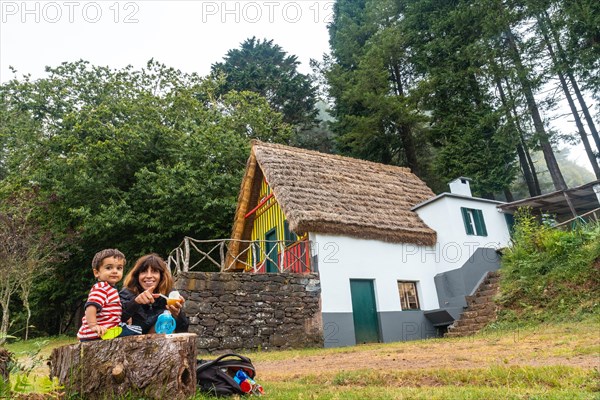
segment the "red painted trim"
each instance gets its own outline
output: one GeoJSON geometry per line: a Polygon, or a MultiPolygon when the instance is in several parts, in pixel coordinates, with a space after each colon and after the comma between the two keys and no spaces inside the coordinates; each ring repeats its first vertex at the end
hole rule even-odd
{"type": "Polygon", "coordinates": [[[253,214],[262,206],[271,198],[275,195],[272,193],[271,193],[258,203],[259,204],[245,215],[245,218],[247,218],[253,214]]]}
{"type": "Polygon", "coordinates": [[[307,240],[301,240],[291,245],[286,248],[285,254],[283,262],[284,264],[284,268],[294,273],[310,273],[311,269],[310,263],[309,246],[307,240]]]}

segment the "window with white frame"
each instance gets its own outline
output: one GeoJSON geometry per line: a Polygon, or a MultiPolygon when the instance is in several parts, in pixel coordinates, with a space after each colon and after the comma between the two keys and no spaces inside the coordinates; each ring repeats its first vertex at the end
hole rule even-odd
{"type": "Polygon", "coordinates": [[[473,209],[461,207],[461,211],[466,232],[468,235],[483,236],[487,236],[487,232],[483,215],[482,211],[477,209],[473,209]]]}
{"type": "Polygon", "coordinates": [[[402,310],[418,310],[420,309],[416,282],[398,281],[398,288],[401,302],[401,306],[402,310]]]}

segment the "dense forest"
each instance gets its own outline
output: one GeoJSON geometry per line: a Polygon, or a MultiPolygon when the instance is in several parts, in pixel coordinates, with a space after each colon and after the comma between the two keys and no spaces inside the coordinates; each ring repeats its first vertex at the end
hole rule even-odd
{"type": "Polygon", "coordinates": [[[517,174],[522,174],[530,196],[541,194],[539,175],[541,170],[548,171],[555,189],[566,188],[565,179],[556,159],[556,144],[568,138],[582,142],[596,177],[600,177],[598,153],[600,139],[597,132],[600,58],[600,3],[594,0],[570,1],[533,0],[517,1],[490,0],[462,1],[411,0],[403,1],[338,0],[333,23],[329,26],[331,54],[320,66],[330,87],[335,121],[332,125],[341,152],[376,161],[408,166],[435,188],[457,176],[471,176],[476,191],[485,198],[503,194],[511,200],[510,186],[517,174]],[[568,101],[573,127],[569,132],[552,132],[547,116],[564,98],[568,101]],[[542,165],[533,163],[531,153],[540,150],[545,161],[542,165]]]}
{"type": "Polygon", "coordinates": [[[445,190],[446,182],[458,176],[472,177],[474,193],[485,198],[511,199],[559,189],[600,177],[600,138],[597,130],[600,110],[600,3],[596,0],[450,0],[336,0],[333,20],[329,26],[331,53],[313,62],[313,76],[298,72],[298,59],[277,45],[275,40],[250,38],[215,62],[209,75],[187,74],[152,60],[143,69],[113,69],[77,60],[48,68],[43,79],[18,74],[0,87],[0,305],[2,312],[0,337],[53,334],[73,331],[92,279],[90,260],[96,251],[109,247],[120,248],[131,262],[145,252],[169,253],[186,236],[204,239],[228,237],[251,138],[282,143],[409,167],[437,192],[445,190]],[[582,171],[568,164],[559,148],[570,142],[583,144],[592,173],[573,178],[582,171]],[[553,130],[551,116],[567,112],[568,131],[553,130]]]}

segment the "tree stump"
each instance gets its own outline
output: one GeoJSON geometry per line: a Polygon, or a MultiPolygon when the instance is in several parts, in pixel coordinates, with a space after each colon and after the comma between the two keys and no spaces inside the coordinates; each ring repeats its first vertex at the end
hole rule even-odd
{"type": "Polygon", "coordinates": [[[58,377],[60,384],[64,386],[68,395],[76,393],[83,399],[108,399],[129,394],[142,396],[147,399],[187,399],[194,395],[196,390],[196,334],[187,333],[166,335],[154,334],[124,337],[111,340],[99,340],[79,343],[54,349],[50,357],[50,378],[58,377]]]}

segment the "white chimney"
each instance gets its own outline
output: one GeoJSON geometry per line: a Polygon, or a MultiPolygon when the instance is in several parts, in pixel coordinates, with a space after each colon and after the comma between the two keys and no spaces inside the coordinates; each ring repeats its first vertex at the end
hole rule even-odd
{"type": "Polygon", "coordinates": [[[600,184],[597,184],[593,186],[593,189],[595,193],[599,203],[600,203],[600,184]]]}
{"type": "Polygon", "coordinates": [[[471,179],[466,177],[459,177],[449,183],[450,191],[451,193],[465,196],[472,197],[472,195],[469,183],[471,179]]]}

